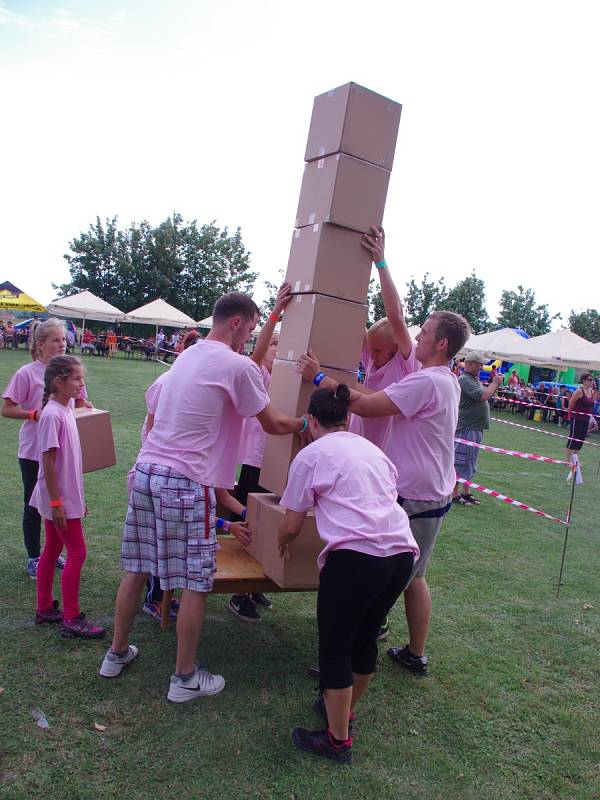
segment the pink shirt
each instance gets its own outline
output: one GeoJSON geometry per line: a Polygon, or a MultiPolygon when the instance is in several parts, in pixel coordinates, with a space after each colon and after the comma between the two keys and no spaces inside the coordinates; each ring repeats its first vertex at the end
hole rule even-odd
{"type": "MultiPolygon", "coordinates": [[[[147,414],[155,415],[163,383],[168,374],[168,370],[159,376],[147,389],[145,395],[147,414]]],[[[147,422],[148,418],[146,415],[141,432],[141,440],[142,446],[147,437],[147,422]]]]}
{"type": "Polygon", "coordinates": [[[44,519],[52,519],[52,510],[44,473],[42,454],[52,448],[56,448],[55,465],[56,476],[67,519],[82,519],[85,515],[85,503],[84,499],[82,458],[79,436],[72,408],[50,399],[44,409],[38,422],[39,432],[39,452],[36,460],[40,462],[37,483],[32,494],[29,504],[37,509],[44,519]]]}
{"type": "Polygon", "coordinates": [[[381,450],[365,439],[349,432],[340,431],[327,434],[301,450],[291,464],[287,486],[279,504],[284,508],[300,512],[315,508],[318,532],[325,545],[316,562],[321,570],[330,551],[338,549],[348,549],[379,557],[385,557],[411,551],[418,559],[419,549],[411,533],[407,515],[397,502],[395,467],[381,450]]]}
{"type": "MultiPolygon", "coordinates": [[[[408,375],[421,369],[421,363],[416,359],[414,346],[406,360],[398,351],[386,364],[379,368],[375,366],[369,352],[369,348],[365,345],[361,358],[366,367],[366,377],[364,386],[374,391],[380,391],[391,385],[400,381],[408,375]]],[[[396,416],[372,418],[362,418],[353,413],[349,427],[349,431],[363,436],[379,447],[389,456],[388,443],[391,437],[395,435],[398,420],[396,416]]]]}
{"type": "Polygon", "coordinates": [[[153,463],[170,466],[188,478],[202,485],[229,488],[234,486],[242,418],[255,416],[266,408],[269,402],[258,367],[251,359],[233,352],[231,348],[221,342],[205,339],[183,352],[177,359],[163,381],[153,426],[137,457],[137,463],[153,463]]]}
{"type": "Polygon", "coordinates": [[[454,438],[458,415],[460,390],[457,378],[446,366],[437,366],[422,369],[383,390],[404,416],[397,416],[394,436],[390,437],[387,446],[387,453],[398,470],[397,489],[400,496],[406,499],[440,501],[452,494],[455,481],[454,458],[454,438]]]}
{"type": "MultiPolygon", "coordinates": [[[[36,410],[41,411],[44,385],[44,376],[46,364],[40,361],[33,361],[19,368],[12,377],[3,394],[3,399],[8,399],[17,404],[26,410],[36,410]]],[[[39,422],[26,420],[20,428],[19,437],[18,458],[27,459],[37,461],[39,457],[39,422]]],[[[87,393],[84,386],[80,399],[87,399],[87,393]]],[[[69,405],[74,408],[74,400],[69,400],[69,405]]]]}
{"type": "MultiPolygon", "coordinates": [[[[238,463],[260,468],[262,466],[264,451],[266,440],[266,435],[259,421],[254,417],[243,419],[242,432],[238,456],[238,463]]],[[[271,373],[262,365],[260,369],[265,390],[268,392],[271,380],[271,373]]]]}

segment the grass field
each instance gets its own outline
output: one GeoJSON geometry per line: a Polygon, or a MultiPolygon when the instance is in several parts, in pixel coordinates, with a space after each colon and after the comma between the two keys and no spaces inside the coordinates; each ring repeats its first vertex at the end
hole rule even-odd
{"type": "MultiPolygon", "coordinates": [[[[340,798],[600,798],[599,693],[600,614],[598,521],[600,448],[585,447],[581,453],[585,483],[577,491],[560,600],[555,593],[565,528],[482,495],[480,507],[453,509],[445,522],[429,572],[434,608],[428,647],[430,674],[424,679],[404,674],[380,652],[378,674],[360,709],[354,766],[345,768],[297,752],[289,737],[294,725],[313,725],[314,684],[305,668],[316,660],[315,594],[274,595],[274,611],[263,613],[260,625],[243,625],[227,610],[225,596],[211,596],[199,657],[204,666],[225,676],[228,685],[222,695],[177,708],[164,699],[174,660],[175,630],[161,632],[156,622],[140,613],[131,638],[141,649],[141,659],[117,680],[105,682],[96,675],[107,643],[60,639],[53,627],[32,625],[36,585],[26,577],[21,528],[21,484],[16,456],[18,424],[2,418],[0,442],[3,556],[0,563],[0,663],[1,797],[52,800],[123,797],[133,800],[152,798],[340,798]],[[42,708],[52,728],[47,733],[36,727],[30,712],[42,708]]],[[[111,410],[119,465],[86,477],[88,559],[82,577],[82,606],[92,619],[111,627],[115,591],[120,577],[119,548],[126,503],[126,474],[137,452],[144,413],[144,391],[162,368],[148,363],[86,358],[88,391],[96,406],[111,410]]],[[[570,491],[564,467],[483,452],[477,478],[482,483],[550,513],[564,516],[570,491]]],[[[485,442],[561,458],[565,441],[494,423],[485,442]]],[[[0,383],[3,387],[27,354],[1,351],[0,383]]],[[[401,606],[392,613],[390,643],[403,644],[407,639],[401,606]]]]}

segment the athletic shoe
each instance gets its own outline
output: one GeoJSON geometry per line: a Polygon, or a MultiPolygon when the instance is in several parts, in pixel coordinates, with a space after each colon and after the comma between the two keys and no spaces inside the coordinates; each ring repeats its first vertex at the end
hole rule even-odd
{"type": "Polygon", "coordinates": [[[127,652],[123,655],[117,655],[110,648],[107,652],[103,660],[99,673],[102,677],[111,678],[118,676],[122,670],[136,659],[139,653],[138,647],[129,644],[127,652]]]}
{"type": "Polygon", "coordinates": [[[461,505],[463,506],[468,504],[466,500],[465,501],[465,496],[461,494],[460,494],[453,498],[452,503],[456,505],[461,505]]]}
{"type": "Polygon", "coordinates": [[[480,500],[471,494],[465,494],[467,495],[463,495],[464,500],[464,504],[469,505],[480,505],[480,500]]]}
{"type": "Polygon", "coordinates": [[[304,751],[328,758],[342,764],[347,765],[352,764],[352,739],[350,738],[340,745],[335,745],[328,730],[312,731],[301,728],[295,728],[292,733],[292,739],[295,746],[304,751]]]}
{"type": "Polygon", "coordinates": [[[176,675],[172,675],[167,698],[170,702],[177,703],[184,703],[197,699],[198,697],[215,695],[221,692],[225,686],[225,681],[223,677],[219,675],[214,675],[204,670],[199,669],[196,664],[195,674],[187,681],[176,675]]]}
{"type": "Polygon", "coordinates": [[[33,580],[37,580],[37,572],[39,561],[39,557],[35,558],[29,558],[27,566],[27,575],[33,580]]]}
{"type": "Polygon", "coordinates": [[[35,621],[36,624],[42,624],[46,623],[50,624],[62,622],[63,620],[63,612],[60,611],[58,601],[54,600],[51,608],[45,611],[40,611],[36,610],[35,621]]]}
{"type": "Polygon", "coordinates": [[[376,639],[380,641],[387,639],[389,636],[389,619],[387,615],[386,615],[385,619],[380,627],[376,639]]]}
{"type": "Polygon", "coordinates": [[[266,609],[272,609],[273,605],[272,601],[266,596],[262,593],[253,593],[249,596],[252,602],[266,609]]]}
{"type": "Polygon", "coordinates": [[[313,678],[320,679],[320,670],[319,666],[312,666],[308,668],[307,669],[307,673],[309,676],[313,678]]]}
{"type": "MultiPolygon", "coordinates": [[[[323,695],[319,695],[315,701],[313,707],[318,716],[323,720],[328,728],[329,725],[326,707],[323,695]]],[[[348,735],[351,739],[355,736],[356,728],[356,716],[354,712],[351,712],[348,724],[348,735]]]]}
{"type": "Polygon", "coordinates": [[[66,558],[60,554],[55,563],[56,568],[60,570],[63,570],[66,565],[66,558]]]}
{"type": "MultiPolygon", "coordinates": [[[[152,601],[154,602],[145,602],[143,605],[143,612],[146,613],[161,623],[162,619],[162,603],[152,601]]],[[[169,621],[174,623],[177,619],[177,611],[172,604],[169,613],[169,621]]]]}
{"type": "Polygon", "coordinates": [[[233,595],[230,600],[228,606],[231,612],[243,621],[248,622],[255,623],[260,620],[260,616],[257,611],[255,605],[251,600],[249,595],[233,595]]]}
{"type": "Polygon", "coordinates": [[[72,638],[76,637],[90,639],[104,638],[106,632],[104,628],[95,625],[86,618],[82,611],[79,616],[72,619],[63,619],[61,627],[61,635],[65,638],[72,638]]]}
{"type": "Polygon", "coordinates": [[[425,655],[420,657],[413,654],[410,650],[408,645],[402,648],[394,647],[389,648],[387,652],[393,661],[417,675],[425,675],[427,671],[428,659],[425,655]]]}

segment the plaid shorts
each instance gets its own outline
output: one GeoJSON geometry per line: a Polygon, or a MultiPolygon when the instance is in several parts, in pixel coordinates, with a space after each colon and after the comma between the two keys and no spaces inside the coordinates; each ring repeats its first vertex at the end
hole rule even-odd
{"type": "Polygon", "coordinates": [[[165,590],[179,588],[200,592],[212,591],[216,562],[217,544],[215,526],[216,501],[213,489],[194,482],[170,467],[156,464],[137,463],[123,533],[121,560],[124,571],[136,573],[148,573],[159,577],[161,588],[165,590]]]}

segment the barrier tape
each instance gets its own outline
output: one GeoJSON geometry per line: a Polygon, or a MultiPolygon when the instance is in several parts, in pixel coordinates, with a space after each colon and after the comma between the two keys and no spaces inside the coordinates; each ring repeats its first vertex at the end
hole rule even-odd
{"type": "Polygon", "coordinates": [[[596,415],[592,412],[581,412],[573,410],[569,411],[565,408],[554,406],[550,406],[528,401],[524,399],[522,400],[506,397],[508,396],[496,395],[493,399],[523,406],[527,408],[535,408],[551,410],[558,413],[562,412],[566,414],[585,416],[595,418],[596,415]]]}
{"type": "Polygon", "coordinates": [[[568,524],[568,520],[553,516],[513,499],[498,492],[468,480],[457,477],[457,482],[468,486],[483,493],[490,495],[506,503],[530,512],[549,520],[557,522],[566,525],[568,524]]]}
{"type": "Polygon", "coordinates": [[[588,440],[583,440],[565,435],[530,426],[528,426],[499,418],[491,417],[493,421],[536,432],[559,438],[584,443],[584,442],[589,446],[598,447],[600,444],[592,442],[588,440]]]}
{"type": "Polygon", "coordinates": [[[509,455],[541,462],[565,465],[571,467],[571,462],[563,460],[546,457],[536,454],[528,453],[500,448],[482,444],[455,437],[454,441],[463,444],[490,452],[509,455]]]}

